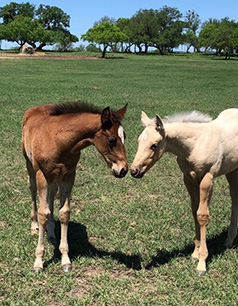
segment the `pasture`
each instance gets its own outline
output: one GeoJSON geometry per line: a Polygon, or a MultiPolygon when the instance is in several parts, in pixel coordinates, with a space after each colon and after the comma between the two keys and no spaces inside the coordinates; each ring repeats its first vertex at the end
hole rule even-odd
{"type": "MultiPolygon", "coordinates": [[[[28,58],[0,59],[0,126],[1,130],[0,157],[0,304],[6,305],[237,305],[238,254],[237,238],[232,249],[227,250],[222,246],[226,238],[231,206],[227,182],[224,177],[216,178],[210,208],[210,223],[208,227],[207,238],[209,253],[207,273],[200,278],[195,271],[196,263],[191,260],[194,238],[194,225],[188,195],[183,184],[182,175],[177,165],[175,156],[167,154],[140,180],[136,180],[129,175],[120,180],[113,177],[105,162],[92,146],[82,151],[72,195],[69,235],[70,255],[73,266],[72,272],[65,274],[60,268],[60,253],[47,241],[44,259],[45,271],[38,275],[31,272],[34,262],[37,237],[30,234],[30,220],[31,200],[24,160],[20,149],[22,116],[26,110],[32,106],[50,103],[59,103],[81,99],[102,107],[110,106],[116,110],[128,103],[128,108],[123,124],[126,135],[126,151],[129,166],[137,151],[137,138],[143,128],[140,121],[141,109],[153,118],[157,112],[162,117],[175,112],[197,110],[208,114],[214,118],[224,109],[238,106],[238,60],[227,61],[210,56],[186,55],[154,56],[121,55],[110,59],[79,60],[28,58]]],[[[55,206],[55,217],[56,221],[59,204],[57,199],[55,206]]],[[[59,237],[59,221],[56,228],[59,237]]]]}

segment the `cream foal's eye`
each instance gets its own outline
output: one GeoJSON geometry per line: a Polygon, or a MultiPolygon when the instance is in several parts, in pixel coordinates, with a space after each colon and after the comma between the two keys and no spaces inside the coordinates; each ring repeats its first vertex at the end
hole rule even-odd
{"type": "Polygon", "coordinates": [[[155,144],[151,145],[150,149],[154,151],[157,147],[158,145],[158,143],[153,143],[155,144]]]}

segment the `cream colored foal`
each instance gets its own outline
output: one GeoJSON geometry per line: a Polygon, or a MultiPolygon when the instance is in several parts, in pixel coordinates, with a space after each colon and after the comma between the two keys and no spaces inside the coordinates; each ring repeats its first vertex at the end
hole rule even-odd
{"type": "Polygon", "coordinates": [[[191,257],[198,259],[197,273],[202,275],[206,270],[206,260],[208,253],[206,242],[206,228],[209,222],[209,211],[208,207],[212,192],[214,178],[221,175],[225,174],[229,183],[232,206],[231,222],[229,227],[227,239],[225,245],[230,248],[237,234],[238,204],[238,109],[229,109],[223,111],[214,121],[208,116],[198,112],[187,113],[175,115],[162,121],[158,115],[152,120],[142,111],[142,122],[145,128],[138,139],[138,150],[131,167],[131,173],[133,177],[140,178],[161,158],[164,152],[170,152],[176,155],[178,164],[184,175],[184,182],[191,198],[192,211],[195,223],[196,238],[195,239],[195,249],[191,257]]]}

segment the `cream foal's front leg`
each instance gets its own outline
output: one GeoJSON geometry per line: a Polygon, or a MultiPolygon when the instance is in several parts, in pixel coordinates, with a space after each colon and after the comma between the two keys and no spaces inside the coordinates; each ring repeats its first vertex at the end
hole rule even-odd
{"type": "Polygon", "coordinates": [[[184,182],[190,196],[191,202],[191,207],[194,220],[195,224],[195,246],[194,250],[192,254],[192,258],[198,260],[199,258],[200,238],[200,227],[197,218],[197,212],[199,204],[199,185],[194,183],[194,182],[188,175],[187,177],[184,173],[184,182]]]}
{"type": "Polygon", "coordinates": [[[197,219],[200,226],[200,245],[198,254],[199,260],[198,264],[196,269],[198,274],[204,274],[206,271],[206,258],[208,257],[208,253],[206,241],[206,228],[209,222],[209,211],[208,207],[212,192],[213,182],[213,176],[211,173],[207,173],[203,178],[200,184],[200,199],[199,206],[197,212],[197,219]]]}

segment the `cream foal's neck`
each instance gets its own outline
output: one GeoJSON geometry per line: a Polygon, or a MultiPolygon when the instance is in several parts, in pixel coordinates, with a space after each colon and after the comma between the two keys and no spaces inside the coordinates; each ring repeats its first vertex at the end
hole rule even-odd
{"type": "Polygon", "coordinates": [[[209,128],[209,123],[182,122],[175,122],[171,123],[164,123],[166,142],[166,146],[165,151],[170,152],[174,154],[179,157],[185,158],[189,156],[195,145],[197,141],[202,135],[203,133],[207,133],[209,128]]]}

